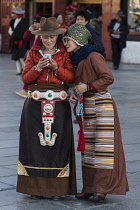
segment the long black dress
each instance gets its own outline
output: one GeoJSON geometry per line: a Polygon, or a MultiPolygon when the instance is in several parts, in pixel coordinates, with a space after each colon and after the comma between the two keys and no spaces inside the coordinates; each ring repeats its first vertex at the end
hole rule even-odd
{"type": "Polygon", "coordinates": [[[28,24],[27,20],[25,18],[21,18],[20,22],[19,22],[15,28],[14,29],[14,24],[16,19],[12,19],[9,24],[13,32],[13,33],[10,40],[10,45],[12,57],[12,60],[16,60],[14,61],[21,59],[19,58],[24,58],[25,54],[27,50],[28,46],[27,42],[23,40],[23,36],[25,32],[28,28],[29,27],[28,24]]]}
{"type": "Polygon", "coordinates": [[[24,105],[21,118],[20,131],[19,159],[18,168],[18,173],[17,192],[31,195],[44,196],[53,196],[74,195],[76,192],[76,181],[75,166],[74,143],[73,133],[70,104],[68,100],[59,101],[55,101],[55,107],[54,122],[52,126],[51,133],[57,133],[56,143],[52,146],[42,146],[40,143],[38,133],[40,132],[44,133],[44,126],[42,122],[41,111],[41,105],[43,101],[36,101],[31,98],[27,98],[24,105]]]}

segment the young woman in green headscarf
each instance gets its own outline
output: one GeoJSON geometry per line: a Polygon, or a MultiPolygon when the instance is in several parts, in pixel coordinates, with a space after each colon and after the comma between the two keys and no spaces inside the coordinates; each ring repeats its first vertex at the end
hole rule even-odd
{"type": "Polygon", "coordinates": [[[124,195],[129,189],[126,174],[125,160],[122,143],[119,120],[115,103],[111,95],[107,90],[108,86],[112,84],[114,80],[112,73],[108,67],[104,58],[100,53],[96,52],[94,46],[87,43],[91,36],[90,32],[86,28],[86,27],[80,24],[73,24],[67,31],[63,39],[64,44],[68,52],[71,52],[71,59],[76,68],[75,73],[75,91],[71,93],[70,100],[72,103],[76,103],[75,110],[75,114],[80,127],[79,133],[78,150],[82,152],[82,170],[83,186],[82,193],[77,193],[76,198],[88,198],[92,196],[94,201],[103,202],[107,194],[124,195]]]}

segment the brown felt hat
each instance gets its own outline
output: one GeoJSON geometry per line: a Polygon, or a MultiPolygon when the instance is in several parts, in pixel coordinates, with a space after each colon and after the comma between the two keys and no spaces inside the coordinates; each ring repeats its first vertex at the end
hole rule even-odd
{"type": "Polygon", "coordinates": [[[40,26],[39,30],[35,30],[31,32],[32,34],[44,36],[58,35],[66,32],[66,29],[62,28],[59,28],[57,21],[55,17],[52,17],[48,18],[42,17],[40,21],[40,26]]]}

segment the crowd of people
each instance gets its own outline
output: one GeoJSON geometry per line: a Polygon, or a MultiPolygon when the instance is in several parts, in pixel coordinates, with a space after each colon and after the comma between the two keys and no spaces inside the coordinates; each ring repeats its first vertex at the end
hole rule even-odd
{"type": "MultiPolygon", "coordinates": [[[[101,22],[101,14],[97,15],[92,23],[95,27],[90,26],[90,17],[88,12],[83,10],[78,11],[75,15],[75,21],[69,28],[65,25],[61,14],[57,13],[52,17],[47,18],[43,17],[35,17],[33,24],[29,27],[26,21],[23,17],[24,12],[19,6],[12,12],[18,16],[10,21],[9,33],[11,36],[12,59],[16,60],[17,70],[17,74],[22,74],[23,87],[26,99],[23,106],[19,131],[20,132],[17,192],[28,194],[34,199],[40,199],[44,197],[51,196],[53,200],[59,200],[62,196],[71,195],[75,195],[77,199],[88,199],[92,197],[94,202],[103,203],[107,194],[118,195],[125,195],[129,188],[126,173],[125,159],[123,149],[119,120],[116,106],[114,100],[108,90],[108,88],[114,81],[114,77],[105,60],[105,50],[100,37],[101,33],[97,29],[97,22],[101,22]],[[77,192],[76,179],[75,156],[72,116],[70,102],[75,104],[74,109],[74,113],[79,126],[77,151],[81,152],[82,175],[83,185],[82,192],[77,192]],[[73,84],[73,90],[69,90],[70,84],[73,84]],[[19,63],[22,60],[22,64],[19,69],[19,63]],[[24,27],[19,25],[23,23],[24,27]]],[[[121,19],[112,21],[108,28],[110,32],[112,41],[125,39],[127,33],[124,34],[126,24],[121,19]],[[116,37],[112,35],[120,35],[116,37]],[[119,33],[114,32],[119,30],[119,33]]],[[[113,57],[113,64],[119,66],[119,65],[113,57]]],[[[118,11],[117,16],[122,17],[122,12],[118,11]]]]}

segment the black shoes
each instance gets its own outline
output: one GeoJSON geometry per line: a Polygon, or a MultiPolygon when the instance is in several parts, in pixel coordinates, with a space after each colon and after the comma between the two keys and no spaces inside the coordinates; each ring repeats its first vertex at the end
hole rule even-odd
{"type": "Polygon", "coordinates": [[[94,194],[93,199],[95,202],[102,203],[104,202],[106,195],[107,194],[102,194],[103,196],[96,194],[94,194]]]}
{"type": "MultiPolygon", "coordinates": [[[[98,203],[103,203],[105,199],[106,195],[107,194],[103,194],[97,193],[98,194],[90,193],[77,193],[75,196],[76,198],[81,199],[89,199],[92,195],[93,197],[93,201],[94,201],[98,203]]],[[[31,199],[37,200],[45,198],[42,196],[35,196],[31,195],[31,199]]],[[[62,196],[52,196],[52,200],[55,201],[59,201],[61,197],[62,196]]]]}
{"type": "MultiPolygon", "coordinates": [[[[34,200],[39,200],[44,198],[46,197],[41,196],[37,196],[31,195],[31,197],[30,198],[34,200]]],[[[52,196],[52,200],[55,201],[56,201],[60,200],[61,196],[52,196]]]]}
{"type": "Polygon", "coordinates": [[[56,201],[60,200],[61,196],[52,196],[52,200],[55,201],[56,201]]]}
{"type": "Polygon", "coordinates": [[[31,195],[31,199],[37,200],[45,198],[42,196],[37,196],[31,195]]]}
{"type": "Polygon", "coordinates": [[[114,70],[117,70],[119,68],[116,66],[114,66],[114,70]]]}
{"type": "Polygon", "coordinates": [[[76,198],[81,199],[87,199],[94,195],[93,193],[87,193],[89,194],[85,193],[77,193],[75,196],[76,198]]]}
{"type": "Polygon", "coordinates": [[[97,193],[98,194],[90,193],[77,193],[75,196],[76,198],[81,199],[89,199],[92,195],[93,197],[93,201],[97,202],[98,203],[103,203],[105,199],[106,195],[107,194],[103,194],[97,193]]]}

